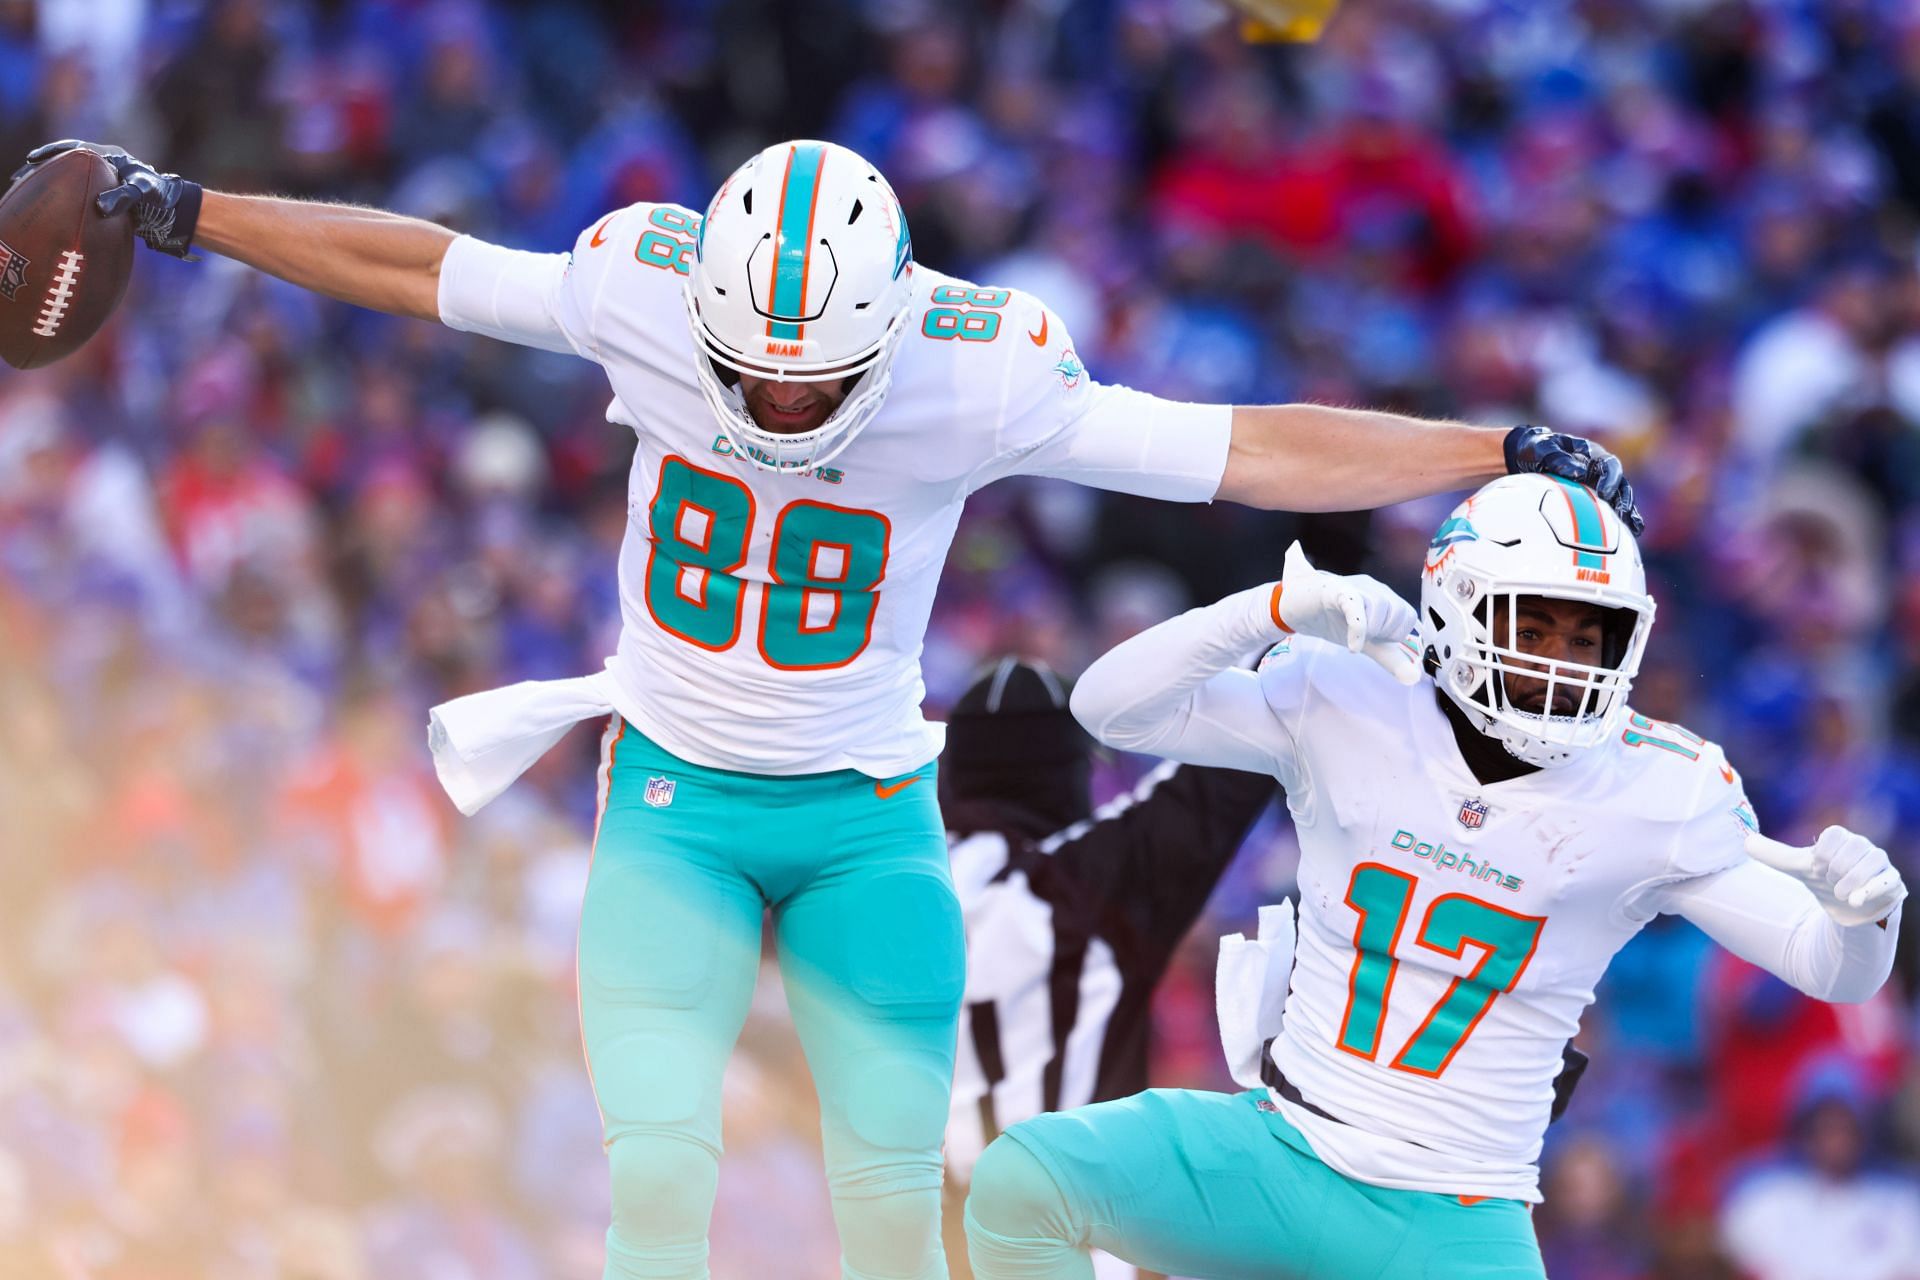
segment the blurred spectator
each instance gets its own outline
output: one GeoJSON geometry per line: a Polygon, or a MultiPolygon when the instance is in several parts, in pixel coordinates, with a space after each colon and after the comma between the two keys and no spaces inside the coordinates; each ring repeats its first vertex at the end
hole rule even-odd
{"type": "Polygon", "coordinates": [[[516,1228],[493,1212],[498,1196],[489,1187],[499,1176],[504,1136],[501,1117],[486,1095],[455,1084],[424,1087],[397,1102],[374,1136],[381,1163],[400,1189],[399,1196],[372,1209],[367,1230],[373,1274],[400,1280],[536,1280],[543,1273],[531,1245],[516,1228]]]}
{"type": "Polygon", "coordinates": [[[1754,1172],[1731,1193],[1723,1213],[1722,1229],[1733,1258],[1757,1280],[1820,1280],[1845,1276],[1852,1280],[1906,1280],[1920,1274],[1920,1183],[1910,1170],[1874,1169],[1870,1164],[1872,1098],[1864,1081],[1841,1060],[1811,1070],[1793,1103],[1794,1138],[1788,1157],[1776,1166],[1754,1172]]]}
{"type": "Polygon", "coordinates": [[[1874,377],[1868,354],[1879,335],[1882,302],[1879,277],[1870,265],[1849,263],[1822,280],[1812,301],[1767,323],[1751,337],[1734,368],[1733,403],[1737,446],[1750,457],[1771,460],[1794,444],[1799,433],[1820,423],[1824,416],[1848,405],[1850,398],[1870,394],[1874,377]]]}

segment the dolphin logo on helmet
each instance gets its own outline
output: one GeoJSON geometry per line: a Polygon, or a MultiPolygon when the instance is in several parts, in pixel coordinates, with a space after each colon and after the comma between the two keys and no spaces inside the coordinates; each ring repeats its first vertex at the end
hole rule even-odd
{"type": "Polygon", "coordinates": [[[772,146],[747,161],[723,183],[702,220],[685,295],[702,389],[736,455],[763,469],[783,471],[822,466],[843,450],[877,412],[890,385],[890,373],[911,307],[911,250],[904,212],[884,177],[858,154],[832,143],[802,140],[772,146]],[[755,422],[738,387],[740,375],[776,381],[828,382],[859,378],[848,397],[818,428],[798,434],[770,433],[755,422]]]}
{"type": "Polygon", "coordinates": [[[1638,670],[1655,612],[1634,535],[1591,490],[1570,481],[1536,474],[1506,476],[1483,487],[1453,512],[1433,538],[1422,579],[1419,631],[1424,662],[1443,690],[1477,729],[1501,742],[1518,759],[1544,768],[1568,764],[1577,753],[1607,740],[1627,713],[1627,697],[1638,670]],[[1589,602],[1605,610],[1604,639],[1597,664],[1530,656],[1518,648],[1516,615],[1522,596],[1589,602]],[[1508,674],[1547,683],[1545,710],[1537,713],[1517,707],[1505,692],[1508,674]],[[1557,693],[1572,694],[1572,714],[1554,714],[1557,693]],[[1496,618],[1507,622],[1496,635],[1496,618]]]}

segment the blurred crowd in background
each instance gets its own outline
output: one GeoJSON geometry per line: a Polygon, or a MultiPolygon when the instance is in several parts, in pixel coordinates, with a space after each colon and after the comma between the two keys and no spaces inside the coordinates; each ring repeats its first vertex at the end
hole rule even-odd
{"type": "MultiPolygon", "coordinates": [[[[923,262],[1047,299],[1097,377],[1187,399],[1350,403],[1590,433],[1626,457],[1645,510],[1659,616],[1636,707],[1725,742],[1771,834],[1800,841],[1839,821],[1880,840],[1920,880],[1920,4],[1881,0],[1352,0],[1317,47],[1249,46],[1211,0],[542,0],[0,0],[0,167],[54,137],[104,138],[210,185],[376,203],[522,247],[559,250],[607,210],[643,198],[700,205],[733,164],[782,136],[826,136],[864,151],[899,189],[923,262]]],[[[429,704],[482,686],[593,671],[614,643],[629,448],[593,366],[326,304],[214,257],[186,264],[143,252],[123,314],[87,351],[51,371],[0,375],[0,1276],[141,1280],[511,1280],[598,1275],[607,1178],[576,1029],[571,950],[592,822],[594,738],[585,728],[476,819],[460,821],[433,781],[422,732],[429,704]]],[[[1581,1035],[1595,1066],[1548,1147],[1538,1233],[1556,1280],[1920,1277],[1920,1038],[1912,938],[1890,989],[1863,1007],[1819,1006],[1663,920],[1621,954],[1581,1035]]],[[[1274,575],[1286,540],[1412,591],[1423,544],[1447,502],[1324,519],[1148,503],[1020,481],[976,497],[953,550],[925,658],[936,713],[987,657],[1015,650],[1071,671],[1139,625],[1274,575]]],[[[770,979],[728,1083],[728,1150],[714,1235],[716,1274],[811,1279],[836,1274],[808,1081],[770,979]]],[[[1278,816],[1257,832],[1162,994],[1159,1082],[1224,1087],[1211,1010],[1212,939],[1291,887],[1295,846],[1278,816]]],[[[1108,791],[1143,763],[1104,763],[1108,791]]]]}

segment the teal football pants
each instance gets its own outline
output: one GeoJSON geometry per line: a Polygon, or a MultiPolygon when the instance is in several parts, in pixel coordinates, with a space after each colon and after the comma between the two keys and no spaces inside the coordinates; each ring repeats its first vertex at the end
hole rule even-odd
{"type": "Polygon", "coordinates": [[[721,1075],[748,1012],[760,958],[763,913],[771,908],[786,995],[820,1098],[826,1168],[847,1280],[941,1280],[946,1273],[939,1237],[943,1137],[964,979],[963,927],[950,876],[932,766],[883,783],[853,771],[775,778],[701,768],[664,751],[615,717],[603,763],[603,807],[581,921],[579,948],[580,1017],[612,1172],[613,1213],[607,1244],[606,1280],[704,1280],[721,1144],[721,1075]]]}
{"type": "Polygon", "coordinates": [[[1465,1200],[1458,1196],[1379,1188],[1347,1178],[1320,1162],[1299,1132],[1270,1107],[1264,1089],[1237,1094],[1154,1089],[1119,1101],[1035,1117],[1011,1128],[988,1148],[976,1165],[965,1213],[970,1258],[977,1280],[1092,1280],[1088,1247],[1100,1248],[1151,1270],[1209,1280],[1545,1280],[1527,1206],[1518,1200],[1465,1200]]]}

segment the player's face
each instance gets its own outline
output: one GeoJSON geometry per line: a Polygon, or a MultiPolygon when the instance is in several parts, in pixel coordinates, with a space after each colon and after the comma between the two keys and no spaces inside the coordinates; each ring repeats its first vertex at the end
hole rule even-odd
{"type": "MultiPolygon", "coordinates": [[[[1514,608],[1513,647],[1526,654],[1548,660],[1601,666],[1606,611],[1592,603],[1521,595],[1514,608]]],[[[1547,669],[1508,658],[1504,686],[1508,701],[1520,710],[1535,714],[1574,715],[1578,711],[1579,691],[1562,682],[1554,689],[1552,708],[1546,706],[1548,681],[1514,675],[1514,669],[1547,669]]],[[[1504,647],[1509,643],[1507,601],[1497,601],[1494,616],[1494,642],[1504,647]]]]}
{"type": "Polygon", "coordinates": [[[821,426],[846,398],[852,379],[824,382],[773,381],[742,374],[739,378],[741,392],[751,415],[762,429],[774,434],[787,435],[808,432],[821,426]]]}

